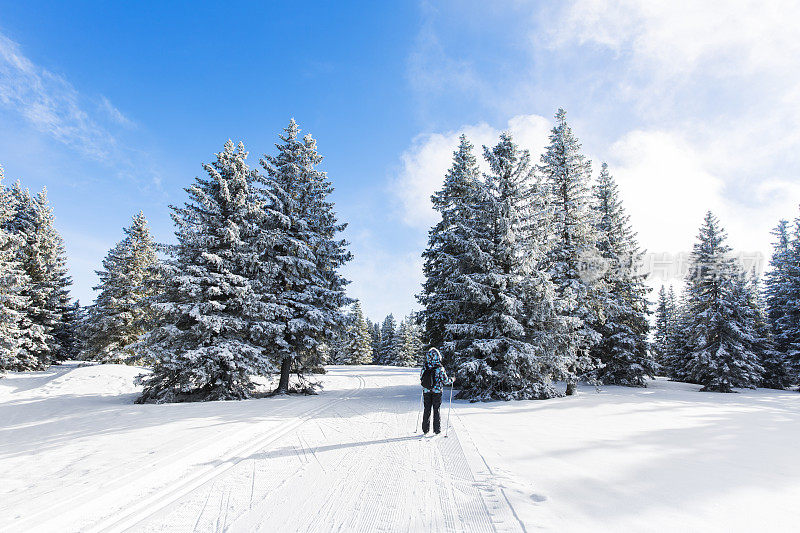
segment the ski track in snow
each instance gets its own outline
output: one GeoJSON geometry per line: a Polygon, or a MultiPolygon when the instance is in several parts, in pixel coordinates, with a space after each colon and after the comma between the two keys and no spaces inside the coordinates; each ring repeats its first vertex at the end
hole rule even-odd
{"type": "MultiPolygon", "coordinates": [[[[521,524],[506,518],[513,515],[507,501],[483,500],[492,492],[486,479],[479,483],[472,474],[458,438],[458,430],[451,427],[448,437],[427,438],[411,432],[417,419],[418,391],[414,374],[371,370],[362,371],[365,377],[355,376],[362,384],[347,397],[330,403],[300,423],[296,429],[270,441],[268,446],[254,446],[252,453],[229,458],[230,466],[189,492],[178,491],[157,499],[169,505],[159,505],[154,513],[140,518],[129,530],[148,532],[224,531],[237,532],[270,531],[521,531],[521,524]]],[[[124,521],[103,530],[117,531],[124,521]]]]}
{"type": "MultiPolygon", "coordinates": [[[[85,507],[86,503],[115,496],[124,497],[129,484],[142,478],[152,478],[154,485],[160,483],[162,471],[170,469],[178,458],[189,456],[209,445],[207,441],[199,440],[190,446],[176,440],[167,442],[165,446],[169,451],[159,450],[156,460],[129,465],[121,475],[119,465],[91,473],[98,482],[83,490],[75,490],[42,508],[39,512],[31,513],[14,523],[14,530],[60,530],[60,515],[77,507],[85,507]]],[[[166,490],[155,492],[99,523],[84,529],[88,531],[119,530],[119,525],[143,508],[148,516],[153,506],[180,496],[180,491],[191,490],[197,482],[227,469],[227,462],[237,454],[254,446],[262,446],[293,430],[306,419],[333,403],[347,399],[346,397],[334,397],[330,402],[295,415],[296,407],[289,403],[271,406],[270,414],[275,415],[289,411],[294,416],[284,425],[268,431],[254,443],[250,441],[224,456],[219,457],[213,467],[200,469],[176,481],[177,487],[168,486],[166,490]]],[[[46,372],[41,379],[45,387],[51,387],[53,382],[70,382],[70,366],[46,372]]],[[[363,386],[363,379],[356,376],[359,387],[363,386]]],[[[242,440],[234,434],[233,441],[242,440]]],[[[249,433],[246,429],[238,432],[242,434],[249,433]]],[[[19,498],[24,499],[26,495],[22,493],[19,498]]]]}
{"type": "Polygon", "coordinates": [[[317,396],[285,396],[241,401],[151,405],[132,404],[140,390],[132,382],[141,369],[118,365],[88,365],[69,362],[41,372],[11,373],[0,380],[0,532],[362,531],[698,531],[709,532],[794,531],[800,520],[800,464],[796,454],[800,430],[800,395],[796,391],[744,390],[726,396],[699,392],[699,386],[657,379],[643,389],[611,387],[545,402],[454,402],[449,437],[423,438],[414,432],[420,403],[418,370],[377,366],[333,367],[321,378],[326,388],[317,396]]]}
{"type": "MultiPolygon", "coordinates": [[[[454,415],[448,437],[428,438],[414,432],[420,402],[417,370],[385,367],[333,367],[323,379],[327,389],[318,396],[163,406],[134,406],[129,379],[139,371],[127,367],[107,368],[67,364],[42,373],[21,375],[11,389],[0,390],[10,400],[5,409],[22,404],[22,411],[3,411],[11,414],[6,431],[22,430],[14,447],[0,446],[14,465],[28,454],[37,462],[37,426],[66,422],[67,426],[54,425],[44,453],[66,445],[54,458],[58,459],[41,480],[7,477],[22,490],[1,491],[0,510],[10,521],[0,520],[0,531],[176,532],[327,531],[525,531],[507,500],[497,497],[497,490],[474,443],[462,450],[462,426],[454,415]],[[128,455],[122,435],[134,431],[137,436],[128,455]],[[104,434],[109,433],[116,453],[108,455],[104,434]],[[90,411],[102,403],[101,418],[95,419],[90,411]],[[77,440],[72,438],[70,420],[75,420],[77,440]],[[41,483],[54,477],[60,481],[41,483]]],[[[446,402],[443,406],[443,428],[446,423],[446,402]]]]}

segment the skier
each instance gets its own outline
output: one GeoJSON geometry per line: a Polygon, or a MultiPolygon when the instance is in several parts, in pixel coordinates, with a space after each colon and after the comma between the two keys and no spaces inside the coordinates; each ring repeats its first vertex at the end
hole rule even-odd
{"type": "Polygon", "coordinates": [[[435,434],[439,434],[441,430],[440,413],[440,408],[442,400],[442,393],[445,383],[451,382],[448,377],[441,363],[441,355],[437,348],[431,348],[426,355],[420,374],[423,389],[424,405],[424,410],[422,424],[423,433],[427,434],[430,428],[430,419],[431,409],[433,409],[433,429],[435,434]]]}

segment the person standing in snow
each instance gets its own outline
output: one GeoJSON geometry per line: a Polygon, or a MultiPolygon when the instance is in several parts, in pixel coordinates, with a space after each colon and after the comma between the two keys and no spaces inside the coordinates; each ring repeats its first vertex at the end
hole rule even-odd
{"type": "Polygon", "coordinates": [[[435,434],[439,434],[441,430],[440,408],[442,400],[442,393],[444,385],[448,382],[448,377],[441,363],[441,355],[437,348],[431,348],[427,353],[420,374],[423,389],[424,407],[422,426],[423,433],[427,434],[430,428],[430,420],[431,410],[433,410],[433,429],[435,434]]]}

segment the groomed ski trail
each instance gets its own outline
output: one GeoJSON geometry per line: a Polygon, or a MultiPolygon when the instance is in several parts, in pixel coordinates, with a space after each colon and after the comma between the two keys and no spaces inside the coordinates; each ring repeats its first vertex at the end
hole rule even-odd
{"type": "Polygon", "coordinates": [[[359,393],[364,386],[364,378],[355,375],[356,386],[349,393],[309,410],[290,420],[285,424],[274,429],[219,458],[182,480],[175,486],[153,493],[119,514],[100,522],[87,530],[91,532],[112,531],[122,531],[132,529],[162,509],[186,495],[190,495],[199,487],[209,481],[220,477],[229,470],[236,467],[245,457],[261,449],[267,448],[284,436],[290,434],[308,420],[338,403],[350,399],[359,393]]]}
{"type": "Polygon", "coordinates": [[[314,411],[277,436],[261,439],[242,453],[221,459],[206,475],[154,496],[125,516],[103,524],[92,531],[133,531],[156,532],[212,531],[246,532],[259,531],[524,531],[505,498],[497,498],[490,480],[474,476],[458,435],[462,430],[454,415],[448,438],[423,439],[413,433],[419,402],[418,379],[415,370],[383,367],[332,367],[329,375],[339,378],[347,377],[356,384],[353,392],[314,411]]]}
{"type": "MultiPolygon", "coordinates": [[[[13,523],[14,530],[61,530],[63,513],[91,506],[99,500],[123,501],[127,495],[120,494],[136,483],[145,487],[150,478],[154,487],[161,483],[159,474],[170,469],[177,459],[188,457],[208,446],[208,442],[198,441],[188,446],[176,441],[175,444],[169,442],[170,451],[161,453],[153,460],[138,464],[129,464],[122,469],[125,473],[120,474],[118,465],[105,471],[93,472],[93,476],[103,481],[98,484],[71,491],[68,496],[59,499],[41,510],[13,523]]],[[[111,515],[93,525],[81,525],[80,529],[90,531],[121,530],[120,525],[136,511],[150,517],[156,501],[159,509],[180,496],[181,492],[187,492],[206,479],[217,475],[228,467],[228,460],[236,457],[244,450],[262,446],[290,432],[309,417],[334,403],[345,399],[364,385],[364,380],[356,375],[356,388],[343,394],[334,394],[327,402],[298,413],[289,402],[271,407],[270,414],[280,415],[288,411],[292,417],[283,425],[266,430],[258,439],[248,441],[216,458],[214,466],[193,471],[187,476],[177,480],[177,486],[165,487],[140,498],[130,507],[117,510],[111,515]],[[117,524],[116,528],[109,528],[109,524],[117,524]]],[[[75,365],[68,365],[46,373],[42,380],[46,383],[69,374],[75,365]]],[[[238,442],[244,439],[234,434],[232,441],[238,442]]],[[[5,531],[5,527],[0,526],[0,532],[5,531]]],[[[240,430],[242,434],[250,432],[240,430]]]]}

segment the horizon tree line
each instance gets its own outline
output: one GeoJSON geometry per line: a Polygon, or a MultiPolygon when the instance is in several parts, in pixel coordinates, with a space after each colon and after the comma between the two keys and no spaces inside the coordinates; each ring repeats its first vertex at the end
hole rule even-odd
{"type": "Polygon", "coordinates": [[[341,364],[362,365],[369,364],[395,366],[416,366],[420,364],[424,355],[421,330],[413,314],[406,317],[397,324],[393,314],[389,314],[381,323],[373,322],[364,315],[359,302],[356,302],[348,317],[348,324],[331,344],[327,360],[328,364],[341,364]]]}
{"type": "Polygon", "coordinates": [[[203,165],[207,175],[185,189],[190,199],[181,207],[171,206],[178,244],[155,243],[141,211],[103,261],[95,302],[86,308],[70,300],[65,251],[45,191],[33,196],[18,183],[6,189],[0,166],[0,370],[37,370],[67,358],[148,365],[154,372],[139,379],[145,389],[139,401],[179,401],[244,398],[255,394],[254,376],[278,377],[276,392],[314,391],[309,372],[324,372],[323,364],[361,364],[418,365],[427,346],[441,347],[446,367],[456,375],[461,397],[473,400],[548,398],[575,393],[579,382],[642,386],[657,373],[703,385],[703,390],[729,392],[732,388],[760,386],[783,388],[800,381],[800,217],[791,226],[784,219],[773,232],[777,240],[763,290],[755,274],[743,272],[731,257],[720,222],[708,212],[693,250],[691,270],[680,297],[662,287],[656,303],[654,337],[650,344],[648,289],[638,269],[642,254],[608,165],[603,163],[596,178],[561,108],[538,164],[504,132],[496,146],[482,148],[490,172],[480,172],[472,144],[462,135],[441,189],[430,198],[441,219],[431,230],[423,256],[425,281],[418,299],[424,308],[397,323],[390,313],[381,324],[369,321],[358,302],[346,296],[339,268],[352,258],[329,196],[333,189],[325,173],[316,168],[322,159],[310,134],[302,138],[293,119],[279,137],[276,155],[265,155],[258,170],[248,167],[245,146],[228,141],[212,163],[203,165]]]}

